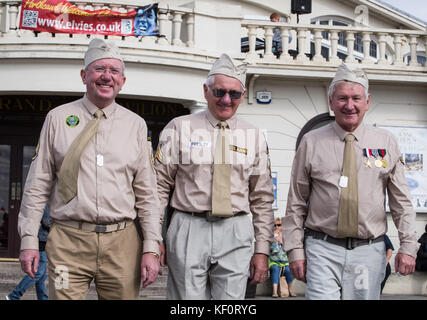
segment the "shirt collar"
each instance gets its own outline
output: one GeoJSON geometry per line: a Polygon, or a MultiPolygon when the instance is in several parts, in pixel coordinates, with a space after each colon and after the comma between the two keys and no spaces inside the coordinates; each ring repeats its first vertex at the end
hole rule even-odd
{"type": "MultiPolygon", "coordinates": [[[[217,119],[212,115],[212,114],[208,108],[205,112],[206,117],[209,122],[212,126],[212,127],[216,128],[218,123],[221,121],[217,119]]],[[[234,130],[236,127],[237,118],[235,113],[231,118],[226,120],[226,122],[231,130],[234,130]]]]}
{"type": "MultiPolygon", "coordinates": [[[[83,98],[83,104],[88,111],[91,115],[94,115],[95,113],[99,108],[95,105],[88,99],[86,93],[83,98]]],[[[112,115],[116,109],[117,105],[115,101],[113,103],[101,109],[103,111],[105,116],[107,119],[112,116],[112,115]]]]}
{"type": "MultiPolygon", "coordinates": [[[[343,141],[345,138],[350,132],[346,132],[336,121],[332,123],[332,127],[333,127],[340,140],[343,141]]],[[[364,124],[360,124],[355,130],[354,132],[351,132],[355,137],[355,138],[357,141],[361,141],[363,134],[365,130],[364,128],[364,124]]]]}

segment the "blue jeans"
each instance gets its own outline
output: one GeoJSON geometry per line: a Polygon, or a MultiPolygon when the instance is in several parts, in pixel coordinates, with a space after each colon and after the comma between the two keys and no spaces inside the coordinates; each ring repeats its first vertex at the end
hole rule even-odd
{"type": "Polygon", "coordinates": [[[47,257],[45,251],[40,251],[40,257],[38,269],[35,275],[34,279],[27,275],[25,275],[18,285],[15,288],[8,296],[10,300],[18,300],[24,295],[25,291],[29,288],[35,283],[36,291],[38,300],[48,300],[47,291],[45,285],[45,281],[47,277],[46,271],[47,267],[47,257]]]}
{"type": "MultiPolygon", "coordinates": [[[[270,277],[273,284],[277,284],[279,283],[280,271],[280,267],[277,265],[272,265],[270,268],[270,277]]],[[[285,266],[283,272],[284,277],[285,275],[286,281],[287,283],[291,283],[293,281],[293,277],[290,271],[290,270],[289,266],[285,266]]]]}

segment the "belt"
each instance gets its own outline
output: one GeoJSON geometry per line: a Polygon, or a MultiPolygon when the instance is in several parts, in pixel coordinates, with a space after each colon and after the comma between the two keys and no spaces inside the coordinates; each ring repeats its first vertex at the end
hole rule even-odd
{"type": "Polygon", "coordinates": [[[246,215],[248,213],[243,212],[241,213],[237,213],[231,216],[214,216],[211,211],[195,212],[189,212],[178,210],[176,211],[184,213],[187,214],[189,214],[193,216],[205,218],[207,221],[212,222],[220,221],[224,219],[227,219],[233,217],[242,215],[246,215]]]}
{"type": "Polygon", "coordinates": [[[81,222],[72,220],[55,220],[52,222],[56,223],[89,232],[103,233],[107,233],[122,230],[126,228],[128,226],[134,222],[130,220],[126,220],[118,223],[112,224],[94,224],[85,222],[81,222]]]}
{"type": "Polygon", "coordinates": [[[347,237],[348,238],[336,238],[332,237],[325,233],[306,228],[305,231],[305,236],[311,236],[315,239],[320,239],[328,242],[345,248],[351,250],[357,247],[365,245],[369,245],[373,243],[384,241],[384,235],[380,236],[374,239],[363,239],[347,237]]]}

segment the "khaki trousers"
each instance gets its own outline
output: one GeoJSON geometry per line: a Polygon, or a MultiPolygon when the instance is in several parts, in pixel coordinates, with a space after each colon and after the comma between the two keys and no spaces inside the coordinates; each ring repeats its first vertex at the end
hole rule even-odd
{"type": "Polygon", "coordinates": [[[48,258],[49,278],[49,299],[58,300],[77,300],[86,299],[90,283],[94,280],[99,299],[137,299],[139,294],[141,275],[141,265],[142,245],[134,223],[122,230],[106,233],[87,232],[74,228],[54,223],[50,230],[46,248],[48,258]]]}
{"type": "Polygon", "coordinates": [[[244,300],[246,288],[249,273],[249,266],[253,251],[254,229],[250,217],[246,215],[236,216],[214,222],[207,221],[204,217],[194,216],[176,210],[172,218],[167,234],[167,258],[169,270],[167,284],[167,300],[188,300],[192,299],[201,300],[244,300]]]}

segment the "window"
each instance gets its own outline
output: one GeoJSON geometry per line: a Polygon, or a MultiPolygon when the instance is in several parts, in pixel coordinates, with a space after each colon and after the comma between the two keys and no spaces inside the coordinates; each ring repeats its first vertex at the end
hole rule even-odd
{"type": "MultiPolygon", "coordinates": [[[[423,54],[417,53],[417,58],[418,64],[419,62],[422,66],[426,66],[426,56],[421,55],[423,54]]],[[[411,55],[408,55],[405,60],[407,60],[408,65],[411,61],[411,55]]]]}

